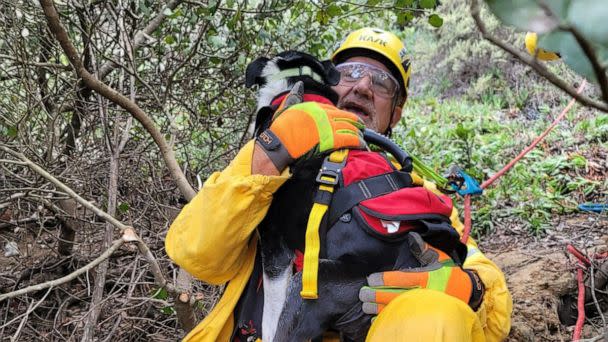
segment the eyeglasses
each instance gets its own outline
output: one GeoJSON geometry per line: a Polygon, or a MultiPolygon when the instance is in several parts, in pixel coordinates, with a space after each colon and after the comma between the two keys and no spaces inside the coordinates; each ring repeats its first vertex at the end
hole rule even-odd
{"type": "Polygon", "coordinates": [[[390,98],[394,96],[399,88],[399,84],[395,78],[389,73],[374,66],[368,64],[356,62],[348,62],[336,66],[336,69],[341,73],[340,81],[340,85],[349,86],[353,86],[363,78],[369,75],[371,81],[373,93],[385,98],[390,98]]]}

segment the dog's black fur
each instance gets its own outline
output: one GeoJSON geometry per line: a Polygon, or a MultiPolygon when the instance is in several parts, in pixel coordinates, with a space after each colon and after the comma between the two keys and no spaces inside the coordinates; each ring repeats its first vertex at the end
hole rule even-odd
{"type": "MultiPolygon", "coordinates": [[[[274,341],[304,341],[317,336],[331,328],[339,331],[346,340],[364,341],[371,322],[371,316],[363,314],[358,296],[359,290],[366,285],[366,277],[373,272],[420,266],[411,254],[406,241],[388,242],[372,237],[361,228],[357,229],[349,222],[338,221],[327,233],[321,245],[325,246],[323,256],[320,260],[318,278],[318,300],[303,300],[300,295],[302,284],[301,273],[296,274],[291,280],[286,301],[282,311],[274,341]]],[[[312,198],[319,185],[314,181],[322,162],[321,158],[300,164],[289,181],[284,184],[275,194],[272,204],[266,217],[260,225],[264,268],[271,276],[280,274],[279,270],[291,267],[294,256],[293,249],[304,250],[305,233],[309,214],[312,208],[312,198]]]]}
{"type": "Polygon", "coordinates": [[[332,90],[331,86],[336,85],[340,79],[340,74],[335,68],[331,61],[320,61],[308,54],[296,51],[286,51],[279,54],[271,60],[265,57],[259,57],[247,66],[245,83],[247,88],[255,85],[259,85],[258,103],[255,124],[255,135],[258,135],[269,126],[274,110],[271,105],[272,100],[288,92],[299,81],[303,82],[306,93],[320,95],[325,97],[333,103],[336,104],[339,98],[337,93],[332,90]],[[291,77],[281,82],[275,82],[272,84],[267,80],[278,71],[302,67],[308,66],[323,79],[323,83],[318,82],[309,76],[291,77]]]}
{"type": "MultiPolygon", "coordinates": [[[[292,177],[274,194],[273,201],[265,218],[258,227],[261,238],[261,250],[265,281],[281,278],[287,273],[289,278],[285,300],[275,332],[270,337],[263,326],[263,341],[305,341],[319,336],[330,328],[340,332],[344,340],[364,341],[371,322],[371,316],[363,314],[358,296],[359,290],[366,285],[366,278],[370,273],[409,267],[416,267],[420,265],[412,255],[406,240],[388,242],[373,237],[346,219],[338,221],[321,240],[322,249],[318,277],[318,300],[303,300],[300,295],[302,284],[301,272],[291,275],[295,249],[303,251],[308,217],[313,204],[313,197],[318,185],[315,180],[323,159],[316,158],[298,162],[291,167],[292,177]]],[[[322,95],[336,103],[337,96],[328,85],[337,83],[335,67],[328,62],[319,62],[308,54],[290,51],[279,55],[273,59],[258,59],[247,68],[247,85],[257,84],[264,88],[269,63],[273,63],[280,68],[307,65],[324,77],[326,84],[321,84],[308,77],[293,77],[287,80],[289,87],[298,81],[304,81],[306,91],[322,95]]],[[[271,117],[269,100],[257,107],[266,113],[258,114],[258,133],[268,126],[271,117]]],[[[267,290],[265,282],[265,302],[281,295],[267,290]]],[[[289,89],[284,89],[277,96],[289,89]]]]}

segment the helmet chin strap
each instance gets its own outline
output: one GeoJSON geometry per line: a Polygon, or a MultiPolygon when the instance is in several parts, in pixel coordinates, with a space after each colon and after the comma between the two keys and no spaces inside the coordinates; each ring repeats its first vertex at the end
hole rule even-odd
{"type": "Polygon", "coordinates": [[[388,126],[386,130],[383,134],[388,137],[390,138],[392,134],[392,129],[391,125],[395,110],[397,104],[398,96],[394,96],[393,98],[391,111],[389,119],[388,126]]]}

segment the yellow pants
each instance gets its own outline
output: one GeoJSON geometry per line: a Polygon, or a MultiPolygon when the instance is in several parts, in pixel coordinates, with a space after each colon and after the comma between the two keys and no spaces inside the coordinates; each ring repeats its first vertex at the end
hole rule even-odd
{"type": "Polygon", "coordinates": [[[373,322],[368,334],[366,341],[371,342],[400,341],[417,342],[443,342],[447,341],[454,342],[465,341],[484,342],[485,338],[479,319],[469,306],[460,300],[438,291],[426,289],[419,289],[406,292],[393,300],[385,307],[373,322]]]}

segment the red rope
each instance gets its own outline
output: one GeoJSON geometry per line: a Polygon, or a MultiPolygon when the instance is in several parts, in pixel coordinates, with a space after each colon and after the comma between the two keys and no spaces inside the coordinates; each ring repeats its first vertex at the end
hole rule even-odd
{"type": "Polygon", "coordinates": [[[589,260],[582,252],[572,245],[568,243],[567,247],[567,251],[569,252],[579,260],[581,264],[585,266],[585,267],[589,267],[591,264],[589,260]]]}
{"type": "MultiPolygon", "coordinates": [[[[499,178],[507,172],[511,168],[522,158],[529,152],[536,147],[536,145],[542,141],[566,115],[577,100],[572,99],[550,126],[527,147],[517,156],[499,171],[479,186],[484,189],[495,182],[499,178]]],[[[471,226],[471,214],[470,195],[465,195],[464,199],[465,203],[464,213],[465,217],[464,231],[461,240],[465,244],[470,234],[471,226]],[[468,206],[467,203],[467,197],[468,199],[468,206]]],[[[586,85],[586,81],[584,79],[577,90],[577,94],[580,94],[586,85]]]]}
{"type": "Polygon", "coordinates": [[[577,302],[578,310],[578,315],[575,327],[573,334],[573,341],[577,341],[580,340],[581,335],[585,319],[584,299],[585,295],[585,288],[583,280],[583,271],[582,266],[577,269],[578,294],[577,302]]]}
{"type": "MultiPolygon", "coordinates": [[[[484,189],[495,181],[505,173],[530,151],[551,132],[554,128],[565,116],[574,104],[577,101],[573,98],[563,110],[560,114],[546,130],[538,137],[525,149],[502,169],[495,174],[487,180],[481,184],[481,188],[484,189]]],[[[585,79],[583,81],[577,90],[577,94],[580,94],[584,88],[586,84],[585,79]]]]}
{"type": "Polygon", "coordinates": [[[591,265],[590,260],[582,252],[572,245],[568,243],[567,250],[579,261],[577,271],[578,296],[577,299],[577,313],[578,311],[577,319],[575,327],[573,334],[573,341],[577,341],[580,339],[585,319],[585,293],[584,276],[583,271],[591,265]]]}

